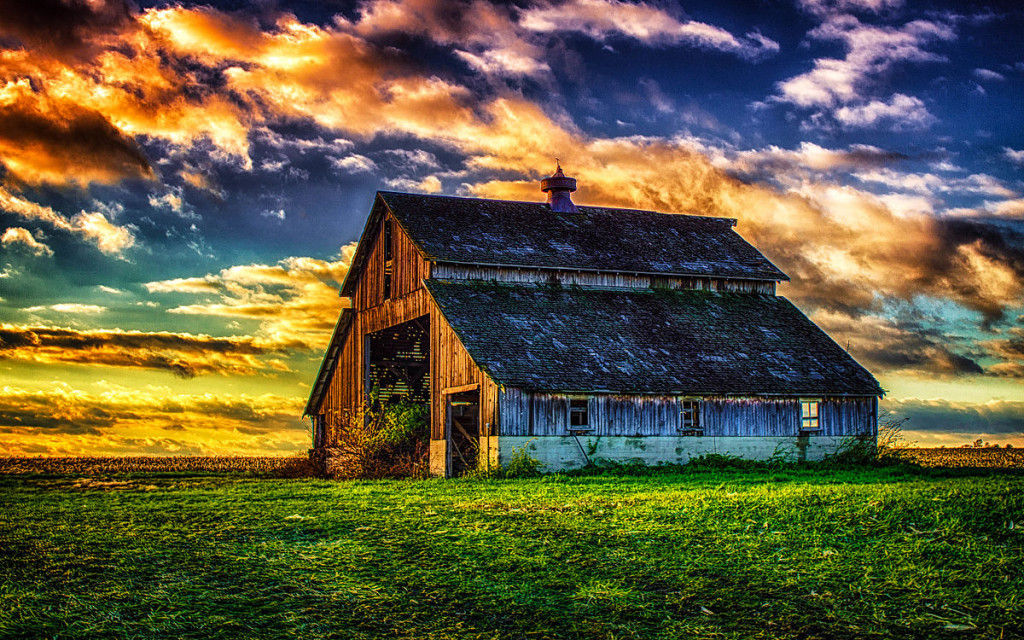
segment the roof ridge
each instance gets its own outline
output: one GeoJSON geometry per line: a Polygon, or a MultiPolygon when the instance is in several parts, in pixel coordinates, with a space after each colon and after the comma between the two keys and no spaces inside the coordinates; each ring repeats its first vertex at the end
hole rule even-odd
{"type": "MultiPolygon", "coordinates": [[[[577,209],[584,210],[630,212],[668,216],[694,218],[703,220],[730,221],[734,227],[739,219],[725,216],[711,216],[698,213],[666,212],[647,209],[576,204],[577,209]]],[[[424,194],[385,190],[377,190],[377,194],[390,194],[420,198],[445,199],[463,201],[473,201],[535,206],[547,208],[547,203],[539,201],[517,200],[510,200],[464,196],[456,196],[433,194],[424,194]]]]}

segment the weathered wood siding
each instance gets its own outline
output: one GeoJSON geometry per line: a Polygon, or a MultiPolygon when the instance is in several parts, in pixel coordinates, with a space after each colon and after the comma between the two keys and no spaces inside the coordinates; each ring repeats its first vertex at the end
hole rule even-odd
{"type": "Polygon", "coordinates": [[[424,289],[421,288],[401,298],[387,300],[377,306],[357,313],[329,384],[321,410],[327,424],[327,446],[336,442],[338,426],[358,411],[365,399],[365,336],[389,327],[426,315],[430,318],[431,439],[445,438],[444,428],[446,401],[444,390],[476,384],[480,392],[480,412],[482,433],[496,432],[498,389],[494,382],[477,367],[449,325],[442,317],[424,289]]]}
{"type": "Polygon", "coordinates": [[[325,441],[316,443],[316,446],[333,446],[337,441],[339,427],[351,417],[355,409],[361,405],[360,397],[361,390],[359,386],[348,384],[344,372],[353,371],[357,366],[358,356],[355,345],[353,326],[350,330],[340,350],[338,361],[328,382],[320,409],[319,415],[323,416],[325,441]]]}
{"type": "Polygon", "coordinates": [[[707,398],[702,404],[702,413],[701,417],[705,435],[726,436],[785,436],[798,434],[800,425],[800,401],[796,398],[783,399],[747,398],[707,398]]]}
{"type": "Polygon", "coordinates": [[[431,414],[431,439],[438,440],[448,436],[444,432],[446,420],[447,390],[476,385],[480,393],[480,406],[479,410],[481,435],[490,435],[497,432],[498,412],[498,389],[493,380],[479,369],[450,326],[438,312],[431,315],[431,395],[433,399],[431,414]]]}
{"type": "Polygon", "coordinates": [[[821,435],[837,436],[858,435],[877,436],[877,425],[878,397],[873,398],[827,398],[822,401],[819,407],[819,417],[822,429],[821,435]]]}
{"type": "MultiPolygon", "coordinates": [[[[700,420],[705,436],[794,436],[800,434],[800,398],[738,398],[716,397],[702,399],[700,420]]],[[[593,436],[667,436],[679,434],[683,398],[672,396],[637,396],[595,395],[588,398],[589,424],[593,436]]],[[[500,394],[501,435],[528,436],[562,436],[568,434],[568,409],[570,399],[582,397],[561,394],[531,393],[516,389],[505,389],[500,394]]],[[[820,403],[819,414],[822,430],[815,435],[841,436],[852,435],[874,435],[876,427],[877,398],[826,398],[820,403]]]]}
{"type": "Polygon", "coordinates": [[[431,313],[433,305],[422,286],[422,279],[429,277],[430,264],[419,252],[399,224],[391,220],[390,214],[385,213],[364,241],[370,244],[366,262],[355,285],[352,300],[354,319],[327,387],[320,411],[326,423],[326,445],[330,446],[336,442],[338,427],[359,412],[365,401],[367,391],[365,387],[366,335],[431,313]],[[386,222],[391,224],[391,250],[392,260],[391,293],[389,299],[384,298],[385,249],[383,239],[383,226],[386,222]]]}
{"type": "Polygon", "coordinates": [[[601,273],[555,269],[536,269],[463,265],[447,263],[434,263],[431,277],[442,279],[472,279],[513,283],[526,283],[537,282],[548,283],[557,282],[563,285],[572,285],[638,289],[657,288],[745,292],[775,295],[777,284],[773,281],[731,279],[704,277],[673,277],[615,273],[601,273]]]}
{"type": "Polygon", "coordinates": [[[336,366],[329,381],[325,397],[321,405],[321,415],[325,416],[328,447],[335,443],[338,427],[358,412],[363,405],[366,397],[365,381],[366,335],[426,315],[431,315],[432,322],[435,315],[431,313],[433,305],[424,289],[420,288],[408,295],[384,301],[375,307],[356,313],[336,366]]]}
{"type": "Polygon", "coordinates": [[[357,312],[384,304],[384,286],[385,254],[382,230],[385,223],[391,223],[392,265],[391,299],[397,299],[410,294],[421,288],[423,279],[430,277],[430,263],[419,252],[399,224],[391,219],[390,214],[385,214],[375,227],[369,240],[371,245],[364,267],[359,276],[352,299],[352,306],[357,312]]]}

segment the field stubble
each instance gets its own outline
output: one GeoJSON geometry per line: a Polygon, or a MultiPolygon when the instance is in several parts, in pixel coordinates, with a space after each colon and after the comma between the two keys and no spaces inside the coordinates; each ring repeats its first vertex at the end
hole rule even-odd
{"type": "Polygon", "coordinates": [[[964,468],[1013,468],[1024,469],[1024,448],[966,447],[958,448],[909,448],[902,450],[909,461],[925,467],[964,468]]]}

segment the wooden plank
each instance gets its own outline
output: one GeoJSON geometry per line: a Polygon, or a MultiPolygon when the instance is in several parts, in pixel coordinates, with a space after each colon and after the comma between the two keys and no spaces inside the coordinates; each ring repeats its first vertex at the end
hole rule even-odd
{"type": "Polygon", "coordinates": [[[756,293],[776,295],[776,281],[702,277],[659,276],[660,275],[579,271],[564,269],[521,268],[442,263],[432,265],[432,277],[443,279],[461,279],[490,280],[509,283],[558,283],[565,286],[571,285],[645,289],[649,288],[692,289],[756,293]]]}
{"type": "Polygon", "coordinates": [[[455,387],[449,387],[441,390],[440,395],[448,395],[477,390],[481,385],[477,382],[455,387]]]}

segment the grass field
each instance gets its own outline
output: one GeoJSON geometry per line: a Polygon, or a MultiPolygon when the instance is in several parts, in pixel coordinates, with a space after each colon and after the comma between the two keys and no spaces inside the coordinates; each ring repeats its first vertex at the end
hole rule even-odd
{"type": "Polygon", "coordinates": [[[106,476],[0,475],[0,637],[121,638],[688,638],[1024,638],[1024,475],[1016,471],[879,469],[856,471],[719,469],[582,477],[552,476],[530,480],[337,482],[251,478],[240,474],[126,473],[106,476]]]}

